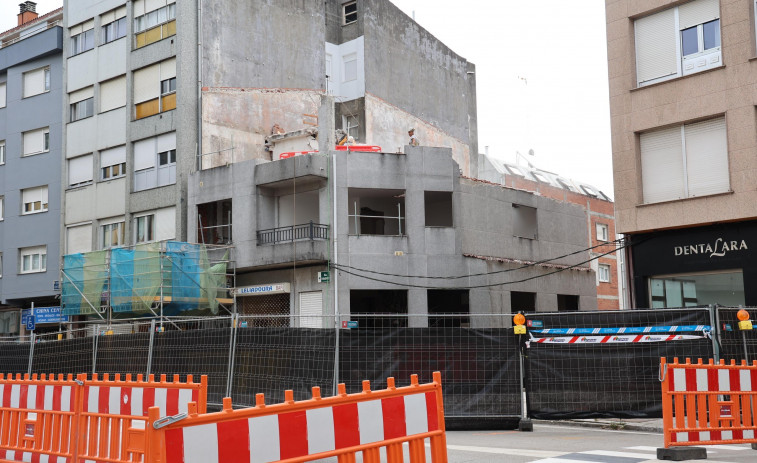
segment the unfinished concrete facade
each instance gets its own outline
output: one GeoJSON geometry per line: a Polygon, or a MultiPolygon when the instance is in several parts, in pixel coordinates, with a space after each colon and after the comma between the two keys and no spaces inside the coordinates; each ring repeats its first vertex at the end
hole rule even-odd
{"type": "MultiPolygon", "coordinates": [[[[330,327],[333,319],[319,317],[333,315],[336,298],[341,321],[377,313],[415,314],[409,323],[426,326],[431,315],[442,313],[471,314],[508,314],[519,310],[597,310],[595,275],[588,263],[588,251],[540,265],[528,264],[586,249],[587,221],[583,207],[528,192],[462,176],[449,148],[403,147],[404,154],[345,152],[306,155],[275,161],[251,160],[192,173],[189,184],[189,233],[198,232],[194,218],[200,208],[211,203],[230,202],[237,270],[237,288],[247,288],[249,295],[237,294],[237,310],[246,315],[276,314],[313,317],[317,326],[330,327]],[[329,281],[319,281],[318,274],[329,270],[329,263],[338,265],[329,281]],[[525,269],[507,273],[496,273],[526,265],[525,269]],[[423,277],[462,277],[430,280],[423,277]],[[338,295],[333,279],[338,278],[338,295]]],[[[492,318],[460,321],[471,326],[492,326],[492,318]]],[[[500,317],[497,323],[507,323],[510,317],[500,317]]]]}

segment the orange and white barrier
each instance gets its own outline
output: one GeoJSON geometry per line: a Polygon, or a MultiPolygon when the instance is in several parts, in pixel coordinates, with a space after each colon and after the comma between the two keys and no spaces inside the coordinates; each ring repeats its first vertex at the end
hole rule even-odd
{"type": "Polygon", "coordinates": [[[389,378],[387,390],[371,391],[369,382],[363,382],[363,393],[347,395],[343,384],[339,386],[339,395],[321,399],[319,388],[313,388],[313,399],[294,403],[292,391],[286,391],[285,403],[266,407],[262,394],[258,394],[255,408],[232,410],[230,399],[224,399],[224,411],[203,415],[197,414],[191,404],[189,418],[173,417],[174,422],[162,428],[157,411],[151,411],[147,436],[149,449],[145,461],[152,463],[210,463],[235,462],[266,463],[294,459],[301,462],[337,456],[342,463],[354,462],[356,453],[362,452],[364,463],[380,462],[380,449],[384,447],[389,461],[402,461],[403,444],[407,444],[411,463],[425,462],[425,441],[429,440],[433,463],[446,463],[446,444],[440,379],[441,375],[436,372],[433,383],[420,385],[415,374],[409,387],[395,388],[393,378],[389,378]]]}
{"type": "Polygon", "coordinates": [[[757,427],[757,360],[751,366],[743,362],[738,366],[733,360],[728,366],[722,359],[718,365],[711,360],[705,365],[700,358],[695,365],[688,358],[684,364],[679,364],[676,357],[672,364],[661,358],[661,372],[664,438],[665,447],[718,444],[749,443],[757,443],[756,435],[757,427]]]}
{"type": "Polygon", "coordinates": [[[151,374],[146,382],[140,374],[134,382],[129,374],[123,382],[118,374],[112,381],[107,374],[101,380],[95,375],[89,380],[86,375],[58,377],[42,375],[6,377],[0,374],[0,463],[9,461],[51,463],[107,462],[112,463],[143,461],[145,450],[145,426],[149,408],[165,415],[188,410],[188,405],[191,401],[194,407],[205,411],[207,399],[207,378],[203,377],[200,383],[194,383],[190,375],[185,383],[179,382],[178,375],[173,377],[173,382],[167,382],[164,374],[157,383],[151,374]]]}

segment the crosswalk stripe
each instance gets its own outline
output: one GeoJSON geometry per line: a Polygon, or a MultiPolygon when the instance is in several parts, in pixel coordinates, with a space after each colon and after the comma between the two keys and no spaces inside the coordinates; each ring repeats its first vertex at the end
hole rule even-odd
{"type": "Polygon", "coordinates": [[[523,449],[501,448],[466,446],[448,444],[446,449],[451,450],[498,454],[518,456],[549,458],[563,455],[567,452],[542,451],[538,450],[523,449]]]}
{"type": "Polygon", "coordinates": [[[583,451],[578,453],[584,454],[604,456],[633,458],[648,459],[656,457],[656,453],[651,455],[646,453],[638,453],[624,452],[601,450],[592,450],[588,451],[583,451]]]}

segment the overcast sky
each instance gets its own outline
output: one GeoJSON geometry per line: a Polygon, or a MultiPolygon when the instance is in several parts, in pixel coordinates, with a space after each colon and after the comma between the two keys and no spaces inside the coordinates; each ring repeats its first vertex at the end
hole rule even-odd
{"type": "MultiPolygon", "coordinates": [[[[391,0],[399,7],[423,26],[457,53],[476,64],[479,141],[480,152],[488,145],[490,154],[514,162],[516,150],[524,154],[533,148],[536,157],[529,159],[537,167],[595,185],[613,198],[604,4],[604,0],[584,0],[577,2],[561,0],[476,0],[465,2],[457,0],[391,0]]],[[[16,26],[19,0],[0,0],[0,31],[16,26]]],[[[42,15],[62,5],[62,0],[37,0],[37,11],[42,15]]]]}

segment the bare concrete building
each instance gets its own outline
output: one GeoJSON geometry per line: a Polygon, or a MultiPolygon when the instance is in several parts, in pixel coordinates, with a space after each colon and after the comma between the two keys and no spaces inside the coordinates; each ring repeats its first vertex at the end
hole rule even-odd
{"type": "Polygon", "coordinates": [[[717,303],[727,305],[757,305],[757,289],[747,283],[757,277],[754,257],[757,209],[755,178],[757,151],[754,84],[757,80],[756,64],[755,2],[715,0],[667,1],[606,0],[610,100],[617,225],[618,232],[628,235],[633,245],[627,255],[634,307],[678,307],[717,303]]]}

